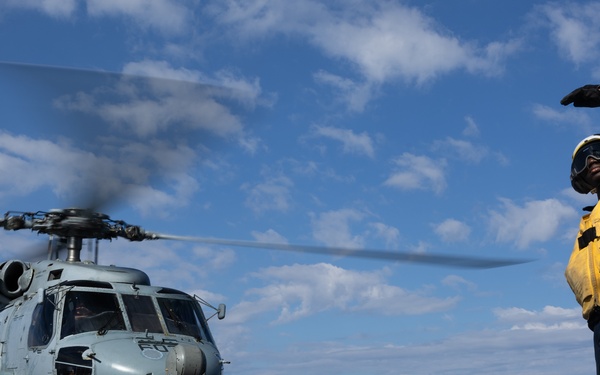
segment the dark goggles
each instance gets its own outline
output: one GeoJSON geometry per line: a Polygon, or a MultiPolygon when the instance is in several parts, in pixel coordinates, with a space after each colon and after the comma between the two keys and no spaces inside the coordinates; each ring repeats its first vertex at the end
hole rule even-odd
{"type": "Polygon", "coordinates": [[[577,175],[584,171],[587,166],[588,157],[592,157],[597,160],[600,160],[600,142],[596,141],[583,146],[575,155],[572,162],[572,174],[577,175]]]}

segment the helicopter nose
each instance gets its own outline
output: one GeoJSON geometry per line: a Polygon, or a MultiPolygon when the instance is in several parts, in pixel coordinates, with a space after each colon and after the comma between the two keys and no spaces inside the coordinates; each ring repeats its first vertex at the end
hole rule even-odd
{"type": "MultiPolygon", "coordinates": [[[[61,363],[72,363],[79,366],[82,358],[87,361],[84,366],[89,369],[94,369],[93,374],[104,375],[146,375],[150,374],[179,375],[220,375],[222,371],[222,362],[217,350],[212,345],[199,343],[194,341],[174,343],[167,340],[158,341],[121,339],[113,339],[95,343],[86,350],[82,347],[78,347],[81,354],[61,359],[61,363]],[[67,360],[72,358],[80,358],[79,362],[67,360]]],[[[87,374],[92,372],[81,372],[87,374]]]]}
{"type": "Polygon", "coordinates": [[[168,354],[166,361],[166,375],[189,375],[204,374],[206,371],[206,358],[204,352],[199,347],[191,345],[186,345],[178,344],[168,354]]]}

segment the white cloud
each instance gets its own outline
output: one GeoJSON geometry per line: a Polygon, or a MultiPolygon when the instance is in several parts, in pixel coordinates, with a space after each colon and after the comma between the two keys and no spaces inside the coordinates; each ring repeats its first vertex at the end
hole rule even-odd
{"type": "Polygon", "coordinates": [[[129,0],[125,1],[117,0],[86,0],[87,11],[89,15],[94,17],[109,16],[123,16],[133,20],[140,26],[145,28],[150,27],[165,33],[170,34],[181,33],[185,31],[189,31],[189,10],[179,2],[170,0],[129,0]]]}
{"type": "Polygon", "coordinates": [[[474,282],[469,281],[462,277],[457,275],[448,275],[442,280],[442,284],[446,286],[451,287],[458,290],[462,288],[462,287],[466,287],[469,291],[477,291],[477,286],[474,282]]]}
{"type": "Polygon", "coordinates": [[[551,199],[526,202],[523,206],[519,206],[508,199],[500,199],[502,206],[499,211],[493,210],[490,211],[489,227],[491,232],[495,234],[497,242],[512,242],[518,247],[522,249],[526,248],[536,242],[545,242],[551,240],[562,222],[577,216],[577,212],[571,207],[555,199],[551,199]]]}
{"type": "Polygon", "coordinates": [[[183,81],[195,82],[199,83],[204,82],[206,78],[198,71],[184,68],[174,68],[167,61],[149,60],[141,60],[143,61],[129,62],[123,66],[122,73],[130,75],[136,75],[149,77],[160,78],[183,81]]]}
{"type": "Polygon", "coordinates": [[[68,204],[76,206],[87,205],[100,205],[109,201],[123,200],[137,208],[139,212],[146,213],[170,207],[179,207],[186,204],[198,187],[196,180],[187,173],[187,169],[194,157],[194,152],[186,147],[170,148],[160,141],[149,141],[142,143],[132,141],[124,145],[121,140],[105,138],[101,148],[93,152],[77,148],[65,140],[58,143],[21,136],[15,136],[5,133],[0,133],[0,171],[4,176],[1,196],[8,197],[26,195],[48,186],[57,197],[68,200],[68,204]],[[160,189],[151,183],[153,178],[167,184],[160,189]]]}
{"type": "Polygon", "coordinates": [[[451,137],[445,138],[447,139],[435,141],[433,145],[434,150],[443,151],[444,153],[470,163],[476,164],[480,162],[489,155],[489,150],[484,146],[473,144],[472,142],[463,140],[455,139],[451,137]]]}
{"type": "Polygon", "coordinates": [[[475,137],[479,136],[480,132],[479,128],[477,124],[474,119],[470,116],[466,116],[465,119],[467,125],[463,131],[462,133],[464,136],[475,137]]]}
{"type": "Polygon", "coordinates": [[[296,265],[277,267],[270,267],[253,276],[268,282],[267,286],[251,289],[246,293],[247,299],[233,308],[240,313],[236,317],[236,323],[242,323],[254,315],[274,311],[278,313],[277,322],[281,323],[299,319],[323,311],[330,310],[379,312],[388,315],[407,315],[420,314],[451,309],[459,300],[455,297],[440,298],[429,296],[429,292],[417,291],[408,291],[399,287],[386,284],[381,271],[361,272],[348,270],[324,263],[309,265],[296,265]]]}
{"type": "Polygon", "coordinates": [[[317,216],[313,215],[311,219],[311,224],[313,232],[313,237],[318,241],[323,243],[327,246],[333,247],[352,248],[361,248],[364,244],[364,236],[352,234],[351,227],[351,223],[361,221],[365,216],[362,212],[352,209],[342,209],[334,211],[330,211],[322,213],[317,216]]]}
{"type": "MultiPolygon", "coordinates": [[[[100,248],[99,259],[99,264],[115,264],[121,267],[132,267],[143,271],[149,275],[152,285],[171,287],[190,293],[198,291],[199,280],[202,280],[203,288],[208,288],[214,275],[221,272],[235,262],[236,258],[233,250],[221,247],[206,247],[194,245],[188,242],[162,240],[138,242],[132,242],[120,239],[112,242],[104,242],[100,248]]],[[[219,303],[222,298],[210,301],[219,303]]],[[[86,255],[82,253],[82,258],[86,255]]]]}
{"type": "Polygon", "coordinates": [[[32,9],[46,14],[53,17],[62,18],[70,17],[75,11],[77,7],[77,0],[5,0],[1,6],[28,9],[32,9]]]}
{"type": "MultiPolygon", "coordinates": [[[[368,213],[352,208],[343,208],[341,209],[328,211],[317,214],[311,213],[311,219],[312,235],[314,239],[328,247],[336,248],[349,249],[364,248],[367,241],[384,241],[385,247],[395,249],[399,246],[400,233],[398,229],[382,222],[371,222],[363,223],[364,219],[368,217],[368,213]]],[[[345,251],[340,251],[339,254],[343,255],[345,251]]]]}
{"type": "Polygon", "coordinates": [[[331,86],[337,91],[336,98],[341,102],[345,104],[350,111],[357,112],[362,112],[365,108],[367,104],[372,98],[375,89],[371,83],[367,82],[358,83],[350,79],[346,78],[321,70],[314,74],[314,78],[317,82],[331,86]]]}
{"type": "Polygon", "coordinates": [[[532,111],[536,118],[543,120],[545,124],[552,124],[556,126],[562,126],[566,129],[578,129],[578,132],[582,134],[590,134],[594,132],[594,121],[589,114],[572,108],[567,108],[566,110],[560,111],[544,105],[538,104],[533,104],[532,111]]]}
{"type": "Polygon", "coordinates": [[[497,74],[501,69],[502,61],[519,47],[517,42],[493,42],[480,48],[471,43],[465,43],[445,31],[432,19],[416,8],[394,3],[374,3],[363,1],[355,1],[352,8],[347,7],[342,11],[315,1],[297,2],[292,6],[286,1],[273,0],[257,2],[230,1],[224,6],[215,6],[213,10],[221,22],[236,30],[236,34],[248,37],[262,37],[279,33],[303,36],[329,56],[350,62],[362,75],[366,82],[380,83],[390,80],[399,79],[421,83],[453,70],[464,69],[474,73],[497,74]]]}
{"type": "Polygon", "coordinates": [[[266,232],[262,232],[252,231],[252,235],[254,239],[260,242],[266,243],[287,244],[288,242],[286,238],[274,230],[269,228],[266,232]]]}
{"type": "Polygon", "coordinates": [[[537,8],[539,15],[545,19],[551,29],[551,35],[560,52],[560,56],[565,56],[571,61],[576,64],[589,63],[595,63],[599,57],[598,48],[600,44],[600,22],[596,16],[600,11],[600,5],[596,2],[588,2],[586,3],[575,3],[571,4],[549,3],[542,5],[537,8]]]}
{"type": "Polygon", "coordinates": [[[192,82],[177,81],[145,77],[125,76],[115,82],[108,81],[90,92],[79,92],[75,94],[62,96],[55,101],[55,107],[67,111],[76,111],[97,116],[115,127],[130,127],[134,134],[140,137],[147,137],[176,128],[187,130],[204,130],[221,137],[243,137],[243,126],[240,119],[226,106],[220,103],[219,96],[226,95],[226,90],[222,89],[217,90],[212,87],[192,82]]]}
{"type": "Polygon", "coordinates": [[[478,52],[461,43],[457,38],[441,33],[434,21],[415,8],[387,4],[380,7],[365,7],[361,9],[362,13],[349,16],[329,13],[329,21],[318,24],[308,30],[314,43],[323,49],[325,53],[333,57],[347,59],[356,65],[368,81],[381,82],[399,78],[423,83],[441,74],[460,68],[471,70],[493,69],[493,62],[477,56],[478,52]]]}
{"type": "Polygon", "coordinates": [[[443,159],[435,160],[426,156],[419,156],[409,153],[404,153],[393,161],[396,167],[384,183],[383,185],[398,188],[404,190],[414,190],[418,189],[425,190],[432,190],[436,193],[440,193],[445,189],[446,185],[445,173],[446,161],[443,159]]]}
{"type": "Polygon", "coordinates": [[[345,153],[364,155],[373,158],[375,153],[373,145],[373,141],[366,131],[358,134],[351,130],[325,126],[312,126],[311,131],[312,135],[322,137],[329,138],[341,142],[345,153]]]}
{"type": "MultiPolygon", "coordinates": [[[[44,186],[50,186],[56,195],[63,197],[76,194],[73,186],[88,186],[84,182],[89,179],[93,179],[96,174],[103,175],[102,171],[110,170],[115,166],[109,159],[98,157],[91,153],[78,149],[67,143],[59,144],[46,140],[40,140],[22,136],[15,136],[5,133],[0,133],[0,170],[3,176],[3,195],[26,195],[44,186]]],[[[117,182],[106,179],[102,186],[103,190],[99,193],[106,193],[104,189],[108,189],[117,182]]],[[[136,181],[139,177],[139,170],[129,169],[128,174],[136,181]]]]}
{"type": "Polygon", "coordinates": [[[511,330],[532,330],[534,329],[541,330],[571,329],[585,326],[585,321],[581,318],[581,308],[565,308],[553,306],[546,306],[540,311],[535,311],[522,308],[513,307],[509,308],[498,308],[493,311],[501,322],[511,324],[511,330]]]}
{"type": "Polygon", "coordinates": [[[471,228],[465,223],[454,219],[447,219],[442,222],[437,224],[436,223],[434,230],[437,235],[441,237],[444,242],[462,242],[468,240],[469,236],[471,232],[471,228]]]}
{"type": "Polygon", "coordinates": [[[236,253],[232,249],[220,247],[208,246],[193,246],[192,252],[199,262],[199,263],[212,270],[216,269],[219,270],[228,267],[236,261],[236,253]]]}
{"type": "Polygon", "coordinates": [[[206,143],[211,135],[235,141],[246,151],[252,154],[258,150],[262,143],[260,139],[248,133],[243,122],[243,115],[247,114],[258,106],[272,106],[272,100],[263,97],[258,79],[246,79],[226,71],[220,71],[209,77],[198,71],[181,68],[174,68],[165,61],[145,60],[126,64],[123,69],[123,75],[95,73],[89,73],[89,80],[95,84],[94,88],[63,95],[53,100],[55,108],[68,112],[80,112],[102,120],[121,132],[128,132],[129,137],[147,138],[157,136],[163,138],[174,138],[170,135],[178,134],[190,141],[202,134],[206,143]]]}
{"type": "Polygon", "coordinates": [[[206,74],[197,70],[193,70],[182,67],[178,68],[173,68],[169,62],[162,60],[145,60],[130,62],[124,65],[122,73],[128,75],[140,76],[157,79],[162,78],[166,80],[172,80],[177,82],[163,82],[159,80],[148,80],[149,84],[156,83],[156,90],[166,91],[163,87],[168,87],[170,83],[176,90],[179,84],[183,89],[187,83],[202,85],[211,85],[210,91],[212,98],[227,98],[236,100],[249,108],[254,108],[258,105],[271,106],[273,98],[262,98],[262,90],[259,78],[251,78],[243,77],[231,70],[223,69],[217,71],[211,75],[206,74]]]}
{"type": "MultiPolygon", "coordinates": [[[[189,31],[191,25],[190,12],[188,8],[177,1],[169,0],[129,0],[125,1],[115,0],[84,0],[87,14],[92,17],[124,17],[143,28],[150,28],[169,35],[178,34],[189,31]]],[[[32,9],[57,18],[65,18],[72,17],[77,9],[79,0],[4,0],[3,6],[17,8],[32,9]]]]}
{"type": "Polygon", "coordinates": [[[291,207],[292,203],[290,190],[294,185],[292,180],[284,175],[266,177],[264,181],[253,185],[246,183],[240,188],[248,193],[244,204],[258,214],[267,211],[278,211],[285,212],[291,207]]]}
{"type": "Polygon", "coordinates": [[[373,229],[375,233],[374,236],[377,238],[382,238],[385,242],[387,247],[396,248],[399,242],[400,234],[399,230],[392,226],[379,222],[373,222],[369,223],[369,227],[373,229]]]}

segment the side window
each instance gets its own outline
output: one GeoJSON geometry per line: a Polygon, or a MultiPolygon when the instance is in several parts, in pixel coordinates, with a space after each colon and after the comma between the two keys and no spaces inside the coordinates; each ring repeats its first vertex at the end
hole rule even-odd
{"type": "Polygon", "coordinates": [[[36,306],[34,310],[28,336],[28,347],[44,346],[48,344],[53,334],[54,328],[55,296],[54,294],[45,296],[44,301],[36,306]]]}
{"type": "Polygon", "coordinates": [[[152,298],[149,296],[122,295],[128,317],[134,332],[144,332],[147,330],[152,333],[163,333],[163,329],[160,323],[152,298]]]}

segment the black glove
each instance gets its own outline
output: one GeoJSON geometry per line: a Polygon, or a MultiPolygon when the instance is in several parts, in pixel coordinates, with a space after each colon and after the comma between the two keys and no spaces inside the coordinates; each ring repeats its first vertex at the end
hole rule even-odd
{"type": "Polygon", "coordinates": [[[600,107],[600,85],[586,85],[581,87],[574,90],[563,98],[560,103],[565,106],[570,105],[568,104],[573,103],[574,107],[588,107],[592,108],[596,107],[600,107]]]}

